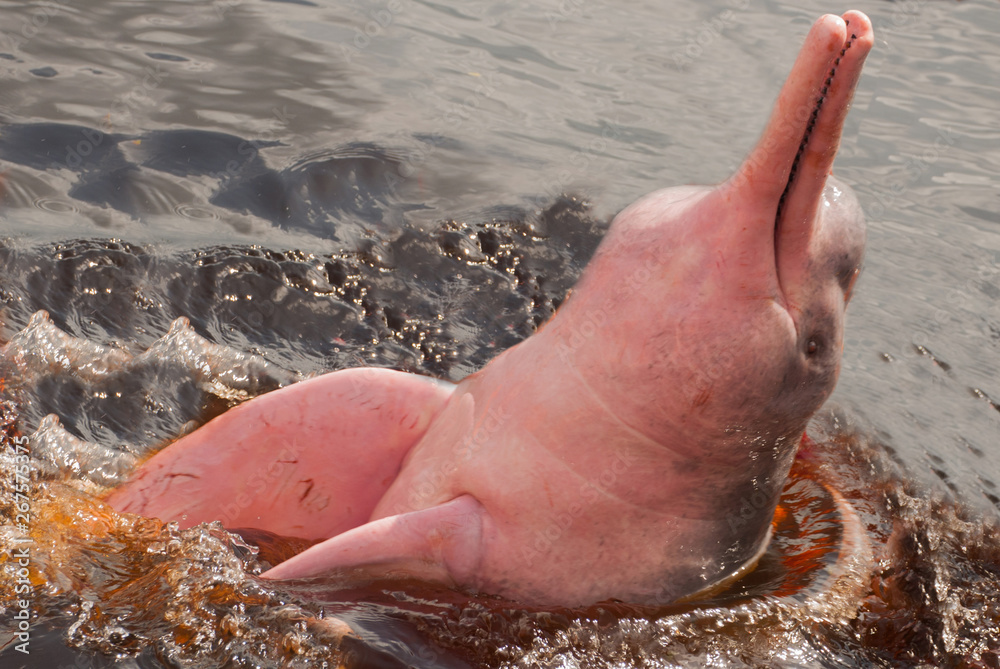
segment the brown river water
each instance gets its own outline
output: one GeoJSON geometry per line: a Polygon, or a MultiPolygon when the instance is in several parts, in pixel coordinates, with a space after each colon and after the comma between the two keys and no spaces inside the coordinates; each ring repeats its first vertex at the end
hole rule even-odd
{"type": "Polygon", "coordinates": [[[786,3],[760,0],[638,2],[352,1],[53,1],[0,4],[0,268],[0,667],[836,667],[1000,667],[1000,45],[1000,5],[994,0],[926,0],[786,3]],[[655,609],[610,602],[583,610],[531,610],[497,599],[434,589],[420,583],[337,581],[287,588],[254,577],[297,546],[279,537],[237,536],[214,524],[186,530],[110,511],[99,496],[159,445],[243,400],[320,372],[358,365],[386,366],[458,380],[528,335],[554,311],[590,257],[614,213],[642,194],[666,185],[717,182],[729,175],[755,141],[809,25],[818,15],[854,8],[870,14],[876,35],[835,170],[858,194],[870,220],[866,269],[851,304],[841,383],[810,429],[814,441],[795,466],[774,524],[776,540],[752,575],[708,599],[655,609]],[[845,523],[841,498],[857,513],[858,524],[845,523]]]}

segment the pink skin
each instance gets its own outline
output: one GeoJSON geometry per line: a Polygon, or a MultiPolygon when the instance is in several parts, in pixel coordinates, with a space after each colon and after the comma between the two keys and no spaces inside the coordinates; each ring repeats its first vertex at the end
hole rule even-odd
{"type": "Polygon", "coordinates": [[[864,223],[854,195],[829,176],[847,109],[873,38],[867,16],[855,12],[819,18],[808,35],[761,140],[735,176],[717,187],[681,187],[654,192],[621,212],[570,297],[546,327],[455,386],[387,370],[343,370],[277,391],[235,408],[157,454],[108,499],[118,509],[182,522],[182,527],[221,518],[228,527],[251,527],[324,541],[267,572],[264,578],[304,578],[357,567],[379,574],[400,573],[538,605],[584,605],[611,598],[641,603],[667,603],[710,587],[753,561],[766,544],[773,512],[807,420],[832,392],[838,375],[845,309],[864,254],[864,223]]]}

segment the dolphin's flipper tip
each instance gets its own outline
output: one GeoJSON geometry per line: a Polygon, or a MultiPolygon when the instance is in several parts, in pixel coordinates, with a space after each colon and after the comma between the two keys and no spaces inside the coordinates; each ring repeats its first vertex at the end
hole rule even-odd
{"type": "Polygon", "coordinates": [[[468,584],[477,567],[480,558],[482,529],[486,511],[474,497],[466,494],[432,507],[377,519],[320,543],[265,572],[262,577],[268,579],[302,579],[320,576],[339,570],[363,571],[370,576],[390,576],[395,573],[403,573],[408,577],[448,584],[468,584]]]}

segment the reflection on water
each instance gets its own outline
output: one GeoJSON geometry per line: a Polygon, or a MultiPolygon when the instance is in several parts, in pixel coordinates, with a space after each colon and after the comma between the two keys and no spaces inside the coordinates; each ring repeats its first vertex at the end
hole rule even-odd
{"type": "Polygon", "coordinates": [[[813,425],[817,443],[799,463],[783,502],[775,545],[752,576],[711,600],[652,611],[612,603],[584,611],[524,611],[498,601],[402,584],[332,585],[281,591],[252,579],[269,558],[295,548],[280,538],[232,535],[215,526],[184,530],[115,514],[95,496],[151,450],[239,401],[326,370],[374,364],[458,380],[533,331],[558,305],[593,251],[611,213],[655,187],[723,179],[755,140],[807,26],[828,7],[820,3],[673,0],[646,6],[544,0],[539,3],[368,1],[354,3],[100,0],[82,7],[62,2],[0,7],[0,158],[4,187],[0,250],[2,437],[0,500],[2,555],[19,546],[16,435],[31,435],[30,574],[1,557],[0,665],[7,666],[320,666],[323,660],[357,666],[1000,666],[1000,535],[993,519],[1000,508],[998,310],[1000,136],[996,130],[999,11],[982,3],[861,1],[879,36],[847,127],[837,173],[856,189],[871,219],[867,269],[852,306],[838,404],[813,425]],[[32,656],[16,652],[17,579],[31,582],[32,656]],[[833,495],[842,495],[858,513],[866,542],[848,541],[833,495]]]}

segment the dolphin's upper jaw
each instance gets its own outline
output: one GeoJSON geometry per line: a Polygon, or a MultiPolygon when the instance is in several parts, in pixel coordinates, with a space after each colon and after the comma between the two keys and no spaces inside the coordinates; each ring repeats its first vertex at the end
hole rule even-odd
{"type": "Polygon", "coordinates": [[[767,130],[747,162],[757,167],[758,183],[763,182],[764,197],[773,197],[774,218],[767,243],[773,248],[778,302],[788,313],[806,357],[817,348],[808,323],[803,323],[803,313],[833,309],[836,301],[842,311],[854,282],[845,282],[833,273],[842,273],[846,261],[848,274],[856,278],[864,237],[863,227],[854,223],[861,213],[838,201],[831,203],[827,183],[840,142],[843,125],[865,60],[873,41],[870,21],[861,13],[850,11],[842,17],[824,16],[813,26],[778,100],[767,130]],[[837,301],[825,294],[834,282],[843,288],[837,301]]]}

